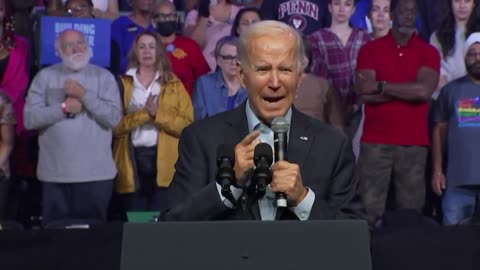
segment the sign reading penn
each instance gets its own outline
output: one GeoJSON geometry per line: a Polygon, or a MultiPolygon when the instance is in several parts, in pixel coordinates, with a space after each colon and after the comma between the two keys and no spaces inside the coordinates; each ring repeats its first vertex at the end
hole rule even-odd
{"type": "Polygon", "coordinates": [[[41,36],[40,59],[40,65],[49,65],[59,63],[61,61],[55,49],[55,41],[61,32],[69,29],[73,29],[82,32],[85,36],[87,42],[92,52],[92,57],[90,62],[97,65],[105,67],[109,67],[110,63],[110,55],[111,37],[110,33],[111,21],[104,19],[90,19],[84,18],[56,17],[44,16],[41,20],[41,36]]]}

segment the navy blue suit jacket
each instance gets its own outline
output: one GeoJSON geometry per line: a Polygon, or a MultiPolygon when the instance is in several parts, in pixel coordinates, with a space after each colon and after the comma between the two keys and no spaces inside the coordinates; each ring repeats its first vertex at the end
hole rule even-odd
{"type": "MultiPolygon", "coordinates": [[[[257,202],[251,204],[246,212],[239,209],[228,209],[221,200],[217,190],[215,181],[217,169],[216,160],[216,149],[219,144],[238,144],[249,132],[244,103],[236,109],[196,122],[185,128],[181,135],[179,145],[179,157],[175,166],[176,171],[172,182],[169,188],[169,210],[161,216],[161,220],[170,221],[260,219],[260,213],[257,202]]],[[[355,161],[348,138],[337,130],[292,108],[292,118],[289,136],[288,155],[289,162],[299,164],[304,185],[314,191],[316,198],[310,214],[310,219],[330,219],[363,217],[363,208],[357,195],[358,178],[354,174],[355,161]]],[[[277,219],[299,219],[288,209],[277,211],[277,219]]]]}

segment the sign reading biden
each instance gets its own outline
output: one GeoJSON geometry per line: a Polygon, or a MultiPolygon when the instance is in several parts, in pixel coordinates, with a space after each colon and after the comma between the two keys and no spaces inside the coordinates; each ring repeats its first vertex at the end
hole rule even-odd
{"type": "Polygon", "coordinates": [[[110,31],[111,21],[104,19],[97,19],[53,17],[45,16],[41,19],[41,48],[40,63],[42,65],[48,65],[62,62],[55,49],[55,41],[61,32],[70,29],[76,30],[83,33],[90,48],[92,53],[91,63],[108,68],[110,64],[110,50],[111,42],[110,31]]]}

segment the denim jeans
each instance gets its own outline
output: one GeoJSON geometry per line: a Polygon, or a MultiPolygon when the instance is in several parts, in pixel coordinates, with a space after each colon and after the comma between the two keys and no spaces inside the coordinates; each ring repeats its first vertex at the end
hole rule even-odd
{"type": "Polygon", "coordinates": [[[476,201],[477,199],[477,204],[480,200],[480,189],[475,189],[455,187],[448,187],[445,191],[442,200],[442,204],[443,218],[442,223],[445,225],[455,225],[459,223],[463,220],[471,217],[475,209],[476,201]]]}

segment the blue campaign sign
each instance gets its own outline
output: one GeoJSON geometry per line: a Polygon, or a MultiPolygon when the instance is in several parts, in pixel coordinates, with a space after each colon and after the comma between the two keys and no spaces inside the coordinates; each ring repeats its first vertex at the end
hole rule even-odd
{"type": "Polygon", "coordinates": [[[104,19],[93,19],[64,17],[56,17],[44,16],[41,20],[41,30],[40,65],[48,65],[61,62],[61,60],[57,54],[55,48],[55,41],[60,33],[66,30],[71,29],[78,30],[84,34],[90,47],[92,50],[92,56],[91,63],[108,68],[110,64],[110,58],[111,36],[110,31],[111,21],[104,19]]]}

